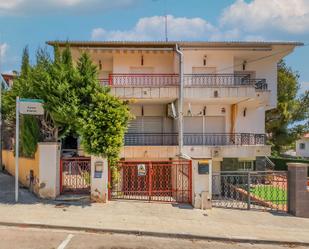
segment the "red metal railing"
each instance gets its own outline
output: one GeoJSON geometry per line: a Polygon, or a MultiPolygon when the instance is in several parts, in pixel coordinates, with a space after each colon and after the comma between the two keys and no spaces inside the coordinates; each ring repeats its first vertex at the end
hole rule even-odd
{"type": "Polygon", "coordinates": [[[73,157],[69,158],[62,158],[60,162],[60,193],[90,193],[90,182],[91,176],[90,174],[91,162],[90,158],[86,157],[73,157]]]}
{"type": "Polygon", "coordinates": [[[179,160],[175,160],[171,161],[120,161],[118,166],[120,178],[113,179],[110,197],[112,199],[119,199],[138,200],[162,202],[192,203],[192,165],[191,161],[179,160]],[[140,174],[139,169],[142,165],[144,169],[143,174],[140,174]]]}
{"type": "Polygon", "coordinates": [[[174,86],[178,85],[179,81],[179,79],[178,74],[110,74],[109,77],[109,85],[122,87],[140,86],[143,87],[163,87],[174,86]]]}

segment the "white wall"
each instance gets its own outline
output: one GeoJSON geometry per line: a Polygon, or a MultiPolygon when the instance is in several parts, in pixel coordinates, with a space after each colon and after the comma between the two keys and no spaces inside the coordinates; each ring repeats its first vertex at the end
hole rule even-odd
{"type": "Polygon", "coordinates": [[[217,73],[233,73],[233,54],[230,52],[226,51],[222,51],[200,50],[184,50],[184,73],[187,74],[192,74],[192,68],[195,67],[204,67],[203,60],[205,55],[207,56],[206,63],[206,67],[215,67],[217,73]]]}
{"type": "Polygon", "coordinates": [[[238,133],[265,133],[265,108],[263,107],[259,107],[250,105],[247,101],[242,103],[238,104],[238,108],[235,128],[235,132],[238,133]],[[246,116],[244,116],[244,110],[246,107],[246,116]]]}
{"type": "Polygon", "coordinates": [[[161,52],[159,51],[155,53],[151,52],[135,52],[133,53],[129,51],[126,53],[115,53],[113,56],[113,73],[130,73],[130,67],[142,67],[147,68],[151,67],[154,69],[153,73],[159,73],[157,74],[166,73],[174,73],[174,52],[161,52]],[[141,64],[141,58],[142,54],[144,62],[143,67],[141,64]]]}
{"type": "Polygon", "coordinates": [[[296,143],[296,154],[297,156],[309,158],[309,138],[302,138],[304,139],[297,140],[296,143]],[[300,149],[300,144],[303,143],[305,144],[305,149],[300,149]]]}
{"type": "Polygon", "coordinates": [[[46,143],[39,143],[38,147],[39,153],[39,170],[40,174],[39,181],[39,196],[43,198],[50,198],[55,199],[60,193],[60,143],[50,143],[44,142],[46,143]]]}

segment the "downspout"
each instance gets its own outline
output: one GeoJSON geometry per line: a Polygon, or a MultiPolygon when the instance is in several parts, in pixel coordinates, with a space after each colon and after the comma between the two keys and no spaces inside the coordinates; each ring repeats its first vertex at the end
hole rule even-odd
{"type": "Polygon", "coordinates": [[[179,57],[179,91],[178,110],[178,140],[179,152],[179,156],[182,157],[183,155],[183,110],[184,86],[183,63],[183,53],[180,49],[178,44],[176,44],[175,50],[179,57]]]}

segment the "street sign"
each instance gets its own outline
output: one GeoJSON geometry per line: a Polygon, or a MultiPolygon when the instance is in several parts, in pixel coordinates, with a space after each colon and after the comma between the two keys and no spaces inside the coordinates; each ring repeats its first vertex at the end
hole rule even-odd
{"type": "Polygon", "coordinates": [[[43,104],[43,100],[35,99],[25,99],[17,97],[16,98],[16,125],[15,154],[15,201],[18,202],[18,191],[19,187],[18,185],[19,165],[19,114],[34,115],[43,115],[44,113],[43,104]]]}
{"type": "Polygon", "coordinates": [[[19,111],[21,114],[32,115],[42,115],[44,114],[43,101],[39,99],[25,99],[21,98],[19,101],[19,111]]]}

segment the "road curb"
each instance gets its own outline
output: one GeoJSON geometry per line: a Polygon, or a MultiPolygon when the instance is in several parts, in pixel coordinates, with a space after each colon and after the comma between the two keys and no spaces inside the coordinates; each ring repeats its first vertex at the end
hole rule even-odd
{"type": "Polygon", "coordinates": [[[187,234],[188,233],[169,233],[146,231],[117,229],[94,228],[86,227],[67,226],[42,224],[28,223],[1,222],[0,221],[0,226],[14,227],[25,228],[34,228],[51,229],[58,230],[79,231],[91,233],[102,233],[131,235],[142,236],[156,237],[163,238],[169,238],[191,240],[203,240],[223,242],[246,243],[258,244],[279,245],[302,246],[309,246],[309,242],[292,241],[272,240],[256,239],[233,237],[207,236],[187,234]]]}

